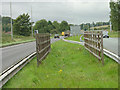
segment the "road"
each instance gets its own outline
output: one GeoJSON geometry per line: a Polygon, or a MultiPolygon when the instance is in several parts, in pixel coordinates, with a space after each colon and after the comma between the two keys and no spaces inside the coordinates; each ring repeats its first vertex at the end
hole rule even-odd
{"type": "MultiPolygon", "coordinates": [[[[32,53],[36,51],[36,46],[35,42],[30,42],[28,43],[20,44],[7,47],[1,48],[0,49],[2,49],[2,71],[6,70],[6,69],[12,65],[13,65],[27,56],[32,53]]],[[[103,41],[104,48],[118,55],[118,39],[116,38],[104,38],[103,41]]],[[[55,42],[56,41],[61,40],[59,39],[51,39],[51,43],[55,42]]],[[[60,37],[61,39],[64,37],[60,37]]],[[[1,63],[0,61],[0,65],[1,67],[1,63]]]]}
{"type": "MultiPolygon", "coordinates": [[[[2,48],[2,71],[6,70],[6,69],[15,64],[30,54],[36,51],[36,42],[28,42],[30,43],[26,43],[15,45],[2,48]]],[[[51,39],[51,43],[52,43],[59,40],[61,39],[51,39]]]]}
{"type": "Polygon", "coordinates": [[[104,48],[112,52],[117,55],[118,55],[118,48],[120,45],[120,43],[118,46],[118,38],[104,38],[103,40],[103,44],[104,48]]]}

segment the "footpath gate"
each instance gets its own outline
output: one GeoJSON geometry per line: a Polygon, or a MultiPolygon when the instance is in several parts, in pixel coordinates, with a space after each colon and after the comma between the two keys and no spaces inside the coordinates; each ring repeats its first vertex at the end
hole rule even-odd
{"type": "Polygon", "coordinates": [[[50,38],[50,34],[36,34],[36,47],[37,59],[37,63],[38,67],[39,65],[43,59],[47,56],[50,51],[51,47],[50,38]]]}
{"type": "Polygon", "coordinates": [[[85,31],[84,34],[84,41],[85,41],[84,45],[86,49],[101,61],[102,61],[102,64],[104,64],[104,60],[103,51],[103,35],[102,31],[85,31]]]}

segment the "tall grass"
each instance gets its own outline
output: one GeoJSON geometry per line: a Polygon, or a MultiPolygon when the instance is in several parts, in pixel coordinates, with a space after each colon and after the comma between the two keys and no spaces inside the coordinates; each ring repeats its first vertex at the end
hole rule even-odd
{"type": "Polygon", "coordinates": [[[119,34],[119,32],[117,31],[112,30],[111,33],[110,30],[108,30],[109,33],[108,33],[110,37],[115,38],[116,38],[120,37],[119,34]]]}
{"type": "Polygon", "coordinates": [[[34,41],[36,39],[34,37],[30,36],[22,36],[14,35],[12,40],[11,38],[11,35],[10,34],[2,33],[2,44],[3,46],[8,45],[21,43],[25,42],[34,41]]]}

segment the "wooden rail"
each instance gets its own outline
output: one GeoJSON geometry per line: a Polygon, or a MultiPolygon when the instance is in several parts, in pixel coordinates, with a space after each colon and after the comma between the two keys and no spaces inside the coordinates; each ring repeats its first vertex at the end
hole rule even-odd
{"type": "Polygon", "coordinates": [[[41,62],[41,60],[43,60],[47,55],[50,51],[51,48],[49,47],[51,46],[50,41],[50,35],[48,34],[36,34],[36,46],[37,60],[37,66],[38,64],[38,67],[41,62]]]}
{"type": "Polygon", "coordinates": [[[103,51],[103,35],[102,31],[85,31],[84,34],[84,43],[85,41],[84,45],[86,49],[101,61],[102,61],[102,64],[104,64],[104,60],[103,51]]]}

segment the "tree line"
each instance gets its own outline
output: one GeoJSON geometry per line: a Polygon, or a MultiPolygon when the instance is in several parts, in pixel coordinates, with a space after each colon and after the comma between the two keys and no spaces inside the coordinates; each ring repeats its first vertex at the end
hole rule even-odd
{"type": "Polygon", "coordinates": [[[9,17],[2,17],[2,27],[3,31],[7,32],[10,31],[11,27],[10,25],[11,21],[10,22],[11,18],[9,17]]]}
{"type": "MultiPolygon", "coordinates": [[[[67,21],[63,21],[60,23],[56,21],[48,21],[44,19],[40,19],[42,20],[37,21],[33,27],[33,31],[36,30],[38,30],[40,34],[41,33],[50,33],[54,34],[56,33],[60,33],[64,31],[66,31],[70,29],[70,23],[69,25],[67,21]]],[[[30,22],[30,17],[29,15],[24,13],[25,14],[19,15],[16,19],[12,19],[13,21],[13,33],[16,35],[30,36],[31,34],[31,28],[34,22],[30,22]]],[[[11,24],[10,24],[11,22],[10,17],[2,17],[2,27],[3,31],[8,32],[11,30],[11,24]]]]}
{"type": "MultiPolygon", "coordinates": [[[[60,33],[65,31],[70,30],[70,26],[72,26],[75,24],[70,24],[66,21],[56,22],[58,21],[50,21],[50,20],[48,21],[44,19],[40,19],[42,20],[37,21],[33,27],[33,31],[36,30],[38,30],[40,34],[41,33],[49,33],[53,34],[60,33]]],[[[12,19],[13,21],[13,33],[17,35],[30,36],[31,34],[32,29],[31,31],[31,29],[34,22],[32,22],[30,21],[30,17],[29,15],[24,13],[25,14],[19,15],[16,19],[12,19]]],[[[87,29],[85,30],[90,30],[90,28],[94,26],[94,27],[99,26],[105,25],[109,25],[109,22],[98,22],[94,23],[94,22],[92,23],[87,23],[83,24],[85,23],[80,24],[81,29],[83,30],[87,29]]],[[[9,17],[2,17],[2,23],[3,31],[7,32],[11,30],[11,26],[10,22],[11,23],[10,19],[12,18],[9,17]]]]}
{"type": "Polygon", "coordinates": [[[95,22],[97,23],[94,22],[92,23],[84,23],[80,24],[81,29],[83,30],[87,29],[85,30],[90,30],[91,27],[95,27],[100,26],[109,25],[109,22],[95,22]]]}
{"type": "Polygon", "coordinates": [[[110,20],[112,24],[112,29],[116,31],[120,31],[120,24],[119,26],[120,22],[120,1],[116,2],[111,0],[110,3],[110,10],[111,8],[110,16],[110,20]]]}
{"type": "Polygon", "coordinates": [[[44,20],[46,19],[42,19],[38,21],[37,21],[34,26],[33,28],[34,30],[38,30],[40,34],[41,33],[50,33],[55,34],[56,33],[60,33],[64,31],[66,31],[70,29],[70,26],[67,21],[63,21],[60,23],[56,21],[53,21],[53,22],[49,20],[50,21],[44,20]]]}

